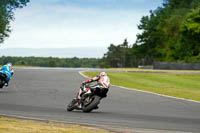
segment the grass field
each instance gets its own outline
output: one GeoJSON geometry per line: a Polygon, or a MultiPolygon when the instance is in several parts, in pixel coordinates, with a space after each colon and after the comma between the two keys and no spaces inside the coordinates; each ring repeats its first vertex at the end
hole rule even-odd
{"type": "Polygon", "coordinates": [[[110,132],[100,129],[92,127],[81,126],[77,125],[67,124],[58,123],[50,122],[41,122],[29,120],[25,120],[19,119],[10,118],[0,117],[0,133],[110,133],[110,132]]]}
{"type": "MultiPolygon", "coordinates": [[[[111,80],[111,84],[125,87],[130,88],[141,90],[158,93],[158,94],[162,94],[171,96],[200,101],[200,74],[185,74],[165,73],[155,73],[135,72],[137,73],[131,72],[132,73],[124,72],[108,72],[108,74],[111,80]]],[[[96,76],[100,72],[84,72],[82,73],[90,77],[96,76]]]]}
{"type": "Polygon", "coordinates": [[[157,72],[172,73],[177,73],[175,72],[182,73],[192,73],[196,72],[200,73],[200,70],[165,70],[151,69],[147,69],[133,68],[108,68],[104,70],[111,70],[118,71],[116,70],[123,71],[133,71],[148,72],[157,72]]]}

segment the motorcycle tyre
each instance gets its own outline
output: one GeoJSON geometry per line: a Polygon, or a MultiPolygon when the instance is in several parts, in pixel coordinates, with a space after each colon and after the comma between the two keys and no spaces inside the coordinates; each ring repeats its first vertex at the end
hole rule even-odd
{"type": "Polygon", "coordinates": [[[96,96],[91,96],[95,98],[94,99],[88,106],[85,107],[83,104],[82,110],[83,112],[88,113],[90,112],[97,107],[97,106],[100,102],[101,98],[100,97],[95,95],[96,96]]]}
{"type": "Polygon", "coordinates": [[[74,104],[75,104],[75,100],[74,99],[68,104],[67,108],[67,112],[68,110],[69,112],[74,110],[75,109],[74,104]]]}
{"type": "Polygon", "coordinates": [[[0,79],[0,89],[2,89],[4,85],[3,81],[0,79]]]}

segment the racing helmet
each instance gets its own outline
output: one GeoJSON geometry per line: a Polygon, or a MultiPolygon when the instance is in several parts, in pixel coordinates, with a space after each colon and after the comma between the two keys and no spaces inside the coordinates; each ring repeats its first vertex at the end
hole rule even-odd
{"type": "Polygon", "coordinates": [[[106,72],[102,72],[101,71],[100,76],[107,76],[106,72]]]}
{"type": "Polygon", "coordinates": [[[5,65],[12,67],[12,63],[9,62],[5,65]]]}

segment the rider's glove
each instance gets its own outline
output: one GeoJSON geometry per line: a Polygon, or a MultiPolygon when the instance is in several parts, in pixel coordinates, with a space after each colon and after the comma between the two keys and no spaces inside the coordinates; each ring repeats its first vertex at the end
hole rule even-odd
{"type": "Polygon", "coordinates": [[[87,84],[84,82],[81,83],[82,87],[83,86],[87,84]]]}
{"type": "Polygon", "coordinates": [[[80,88],[84,88],[83,87],[85,84],[85,82],[82,82],[80,86],[80,88]]]}

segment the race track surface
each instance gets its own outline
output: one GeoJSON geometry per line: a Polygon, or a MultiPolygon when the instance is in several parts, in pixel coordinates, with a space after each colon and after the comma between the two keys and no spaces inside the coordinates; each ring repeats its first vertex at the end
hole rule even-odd
{"type": "Polygon", "coordinates": [[[86,79],[78,73],[79,69],[23,69],[18,68],[11,82],[9,87],[0,90],[0,114],[13,116],[17,116],[47,120],[51,120],[69,123],[77,123],[96,126],[119,131],[133,131],[147,129],[170,131],[193,132],[200,132],[200,103],[185,101],[141,92],[123,89],[116,87],[111,87],[107,98],[102,100],[98,110],[96,110],[90,113],[83,113],[80,111],[66,112],[66,105],[75,97],[81,82],[86,79]]]}

